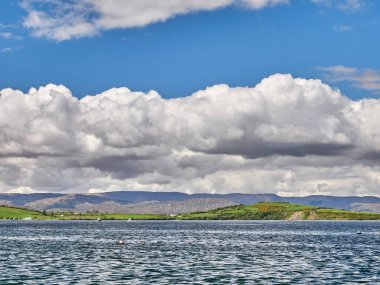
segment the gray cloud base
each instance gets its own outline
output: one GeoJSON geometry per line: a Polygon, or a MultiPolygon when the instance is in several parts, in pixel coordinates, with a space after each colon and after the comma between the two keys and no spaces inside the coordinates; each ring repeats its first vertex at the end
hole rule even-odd
{"type": "Polygon", "coordinates": [[[276,74],[265,79],[253,88],[245,87],[232,88],[226,85],[217,85],[197,92],[190,96],[173,99],[163,99],[155,90],[147,93],[130,91],[126,88],[111,89],[95,96],[88,96],[78,101],[65,86],[48,85],[38,89],[31,89],[27,94],[7,88],[1,91],[0,104],[0,192],[23,192],[40,191],[63,192],[92,192],[128,189],[143,190],[225,193],[230,192],[262,193],[269,192],[285,195],[326,194],[343,195],[379,195],[380,177],[379,159],[380,155],[380,101],[376,99],[351,100],[318,80],[307,80],[286,75],[276,74]]]}

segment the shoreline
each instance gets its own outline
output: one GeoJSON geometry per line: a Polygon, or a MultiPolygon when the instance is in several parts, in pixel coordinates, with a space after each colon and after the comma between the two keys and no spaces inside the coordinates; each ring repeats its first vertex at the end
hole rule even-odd
{"type": "Polygon", "coordinates": [[[126,221],[141,220],[153,221],[158,220],[169,221],[180,220],[203,220],[207,221],[216,220],[225,220],[260,221],[264,220],[283,221],[335,221],[339,220],[346,221],[380,220],[380,213],[368,212],[356,212],[344,210],[320,207],[282,202],[261,202],[251,205],[238,205],[210,210],[203,212],[197,212],[174,214],[134,214],[112,213],[102,213],[96,212],[78,213],[69,211],[60,212],[38,211],[18,207],[4,206],[0,206],[0,220],[77,220],[99,221],[114,220],[126,221]]]}

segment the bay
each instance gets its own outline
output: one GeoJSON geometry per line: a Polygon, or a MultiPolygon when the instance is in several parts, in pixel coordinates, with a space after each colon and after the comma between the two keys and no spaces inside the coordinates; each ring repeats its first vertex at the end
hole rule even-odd
{"type": "Polygon", "coordinates": [[[159,221],[0,221],[0,284],[359,284],[380,284],[380,222],[349,221],[159,221]],[[119,245],[117,240],[124,240],[126,245],[119,245]]]}

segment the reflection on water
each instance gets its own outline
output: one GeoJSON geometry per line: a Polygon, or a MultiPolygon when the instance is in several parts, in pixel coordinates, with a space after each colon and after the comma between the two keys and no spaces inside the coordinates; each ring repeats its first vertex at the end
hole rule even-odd
{"type": "Polygon", "coordinates": [[[380,222],[287,222],[227,221],[205,222],[167,221],[146,222],[104,221],[100,223],[89,221],[0,221],[0,284],[159,284],[322,284],[354,284],[359,283],[380,284],[380,222]],[[125,246],[116,244],[119,239],[126,240],[125,246]]]}

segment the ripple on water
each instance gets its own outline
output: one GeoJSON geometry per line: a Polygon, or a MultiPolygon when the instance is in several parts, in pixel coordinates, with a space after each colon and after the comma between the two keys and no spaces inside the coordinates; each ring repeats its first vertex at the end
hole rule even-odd
{"type": "Polygon", "coordinates": [[[90,284],[155,284],[159,283],[176,284],[249,284],[258,283],[318,284],[322,283],[335,284],[359,283],[380,284],[380,222],[263,222],[251,221],[189,222],[167,221],[126,223],[122,221],[96,223],[89,221],[24,222],[2,221],[0,225],[0,284],[65,284],[69,283],[90,284]],[[125,246],[116,244],[119,239],[126,240],[125,246]],[[357,235],[357,230],[364,234],[357,235]]]}

